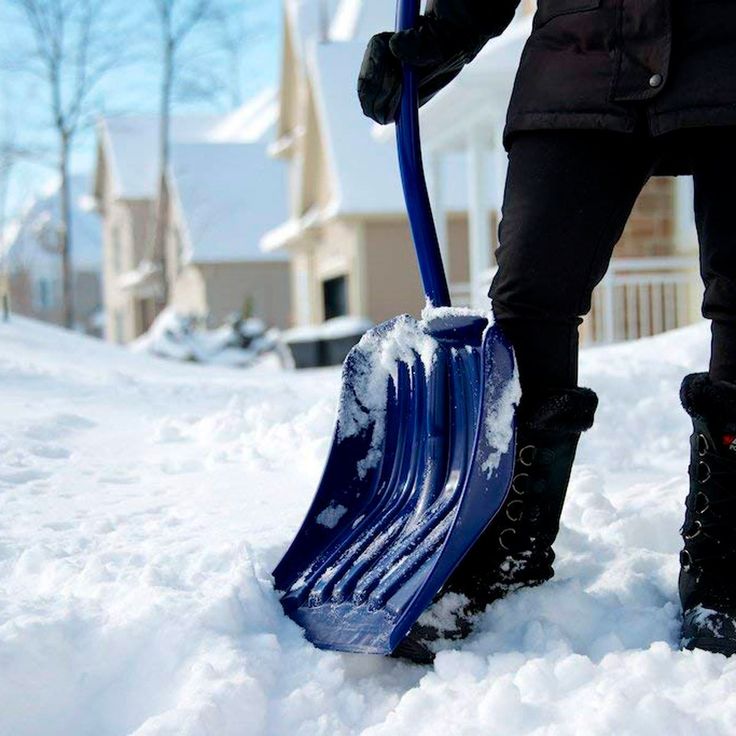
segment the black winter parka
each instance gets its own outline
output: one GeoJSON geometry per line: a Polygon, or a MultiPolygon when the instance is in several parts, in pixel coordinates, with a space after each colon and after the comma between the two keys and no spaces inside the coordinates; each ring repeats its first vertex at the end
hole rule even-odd
{"type": "MultiPolygon", "coordinates": [[[[507,151],[514,133],[521,130],[559,128],[600,129],[630,132],[643,115],[653,136],[686,127],[736,124],[736,0],[540,0],[532,22],[532,32],[524,45],[507,113],[502,142],[507,151]]],[[[489,9],[495,6],[495,17],[509,24],[509,9],[515,9],[520,0],[437,0],[438,9],[455,5],[454,11],[488,26],[494,36],[500,31],[489,22],[489,9]]],[[[662,162],[654,174],[690,173],[686,154],[662,162]]]]}

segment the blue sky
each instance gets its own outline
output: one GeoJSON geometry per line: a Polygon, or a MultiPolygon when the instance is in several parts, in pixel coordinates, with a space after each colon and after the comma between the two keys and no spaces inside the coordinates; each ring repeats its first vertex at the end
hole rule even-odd
{"type": "MultiPolygon", "coordinates": [[[[99,87],[94,105],[100,114],[155,113],[158,108],[159,65],[155,50],[156,26],[149,12],[151,0],[106,0],[112,9],[119,10],[119,18],[129,18],[132,27],[125,35],[127,46],[138,60],[110,74],[99,87]]],[[[280,22],[281,18],[281,0],[243,0],[244,5],[241,74],[241,91],[244,99],[277,81],[280,22]]],[[[17,140],[28,146],[52,148],[54,139],[48,134],[48,109],[44,85],[39,80],[9,68],[0,72],[0,136],[5,129],[12,129],[17,140]]],[[[10,206],[11,211],[26,201],[53,178],[53,170],[44,164],[41,156],[34,155],[33,160],[19,165],[13,175],[10,206]]],[[[217,75],[221,62],[216,60],[218,44],[217,30],[207,28],[194,40],[185,54],[188,59],[201,55],[203,61],[194,65],[190,76],[193,83],[208,87],[210,74],[217,75]]],[[[12,67],[26,32],[23,21],[9,9],[8,3],[0,3],[0,26],[12,32],[4,34],[7,41],[0,43],[0,58],[12,67]]],[[[232,104],[223,94],[215,99],[178,99],[174,113],[200,113],[225,112],[232,104]]],[[[91,170],[94,157],[94,134],[91,130],[79,138],[72,160],[72,169],[76,174],[91,170]]]]}

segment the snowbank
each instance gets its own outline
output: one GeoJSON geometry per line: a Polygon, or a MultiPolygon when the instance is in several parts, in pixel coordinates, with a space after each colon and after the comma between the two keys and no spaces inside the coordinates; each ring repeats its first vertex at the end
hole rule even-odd
{"type": "Polygon", "coordinates": [[[581,381],[600,392],[598,424],[582,441],[558,546],[557,578],[541,588],[518,593],[490,607],[471,639],[440,654],[433,669],[375,657],[320,652],[305,642],[299,629],[282,615],[268,574],[293,536],[316,486],[331,436],[339,384],[338,369],[283,374],[258,368],[244,372],[192,366],[135,354],[18,319],[0,327],[0,683],[0,734],[16,736],[183,736],[391,734],[731,734],[736,720],[736,663],[716,655],[677,651],[677,555],[686,483],[688,421],[678,404],[677,387],[684,372],[705,369],[709,334],[703,325],[629,345],[586,351],[581,381]]]}
{"type": "Polygon", "coordinates": [[[236,319],[213,330],[207,330],[198,326],[195,319],[178,314],[174,309],[169,307],[161,312],[147,332],[131,343],[130,347],[135,352],[149,353],[156,356],[180,361],[241,367],[250,367],[269,358],[272,364],[283,367],[292,367],[292,360],[288,349],[283,343],[280,330],[267,328],[261,320],[254,318],[243,320],[236,319]]]}

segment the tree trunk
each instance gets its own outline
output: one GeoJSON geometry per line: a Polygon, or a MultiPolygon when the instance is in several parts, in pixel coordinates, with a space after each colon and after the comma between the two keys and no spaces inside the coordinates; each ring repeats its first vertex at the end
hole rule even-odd
{"type": "Polygon", "coordinates": [[[161,287],[156,312],[164,308],[168,301],[168,283],[166,269],[166,237],[168,214],[168,206],[164,184],[170,161],[170,120],[172,87],[173,81],[174,49],[171,41],[168,37],[165,42],[164,52],[160,115],[159,144],[159,167],[157,207],[154,238],[155,260],[160,269],[161,279],[161,287]]]}
{"type": "Polygon", "coordinates": [[[59,240],[62,276],[62,320],[65,327],[71,330],[74,326],[74,318],[72,254],[72,244],[71,227],[72,223],[71,200],[69,173],[69,160],[70,142],[67,134],[62,134],[59,167],[59,172],[61,180],[60,199],[60,227],[59,240]]]}

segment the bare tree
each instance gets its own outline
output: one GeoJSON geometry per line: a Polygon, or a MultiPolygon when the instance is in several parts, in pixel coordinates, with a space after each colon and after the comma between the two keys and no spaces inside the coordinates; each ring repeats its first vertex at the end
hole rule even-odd
{"type": "Polygon", "coordinates": [[[8,322],[10,314],[10,281],[8,244],[7,239],[7,213],[10,183],[13,169],[17,160],[14,148],[10,142],[3,140],[0,144],[0,296],[2,316],[3,321],[8,322]]]}
{"type": "Polygon", "coordinates": [[[74,326],[72,215],[70,184],[70,159],[76,137],[94,121],[93,94],[101,81],[122,60],[121,43],[116,43],[110,32],[117,26],[112,22],[110,3],[105,0],[7,0],[16,8],[30,33],[31,44],[27,54],[19,53],[18,70],[34,75],[46,85],[51,125],[56,138],[56,167],[60,182],[60,223],[59,248],[62,276],[63,323],[70,328],[74,326]]]}
{"type": "Polygon", "coordinates": [[[19,164],[34,157],[37,152],[27,146],[22,145],[19,140],[16,112],[17,101],[11,93],[8,79],[4,78],[0,87],[0,307],[3,321],[9,321],[11,305],[10,295],[12,290],[11,254],[10,249],[11,245],[9,237],[10,215],[9,211],[12,185],[18,182],[13,178],[19,164]]]}
{"type": "Polygon", "coordinates": [[[218,70],[218,76],[213,87],[225,101],[226,106],[233,110],[244,102],[245,68],[249,43],[266,31],[266,24],[258,16],[256,3],[251,0],[219,0],[217,6],[213,8],[214,36],[221,61],[222,71],[218,70]]]}
{"type": "Polygon", "coordinates": [[[206,22],[211,16],[214,5],[217,0],[152,0],[159,25],[161,62],[162,67],[160,94],[159,145],[159,194],[157,202],[154,230],[154,260],[160,271],[160,306],[165,305],[168,300],[165,257],[165,242],[168,213],[168,204],[164,189],[165,175],[169,168],[171,144],[171,117],[175,86],[180,66],[180,54],[182,47],[198,26],[206,22]]]}

